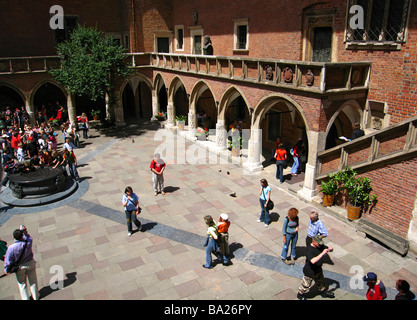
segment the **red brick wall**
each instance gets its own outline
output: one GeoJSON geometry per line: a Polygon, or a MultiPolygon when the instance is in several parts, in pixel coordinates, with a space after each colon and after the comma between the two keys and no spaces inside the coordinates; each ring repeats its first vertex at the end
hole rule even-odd
{"type": "Polygon", "coordinates": [[[56,1],[48,0],[33,1],[19,0],[13,1],[2,1],[1,5],[0,24],[0,57],[54,55],[56,54],[53,32],[49,26],[50,16],[49,10],[52,6],[57,4],[63,7],[65,15],[75,15],[79,17],[80,24],[88,26],[95,26],[103,32],[116,33],[128,32],[129,27],[128,20],[128,13],[127,0],[105,0],[99,1],[65,0],[56,1]]]}

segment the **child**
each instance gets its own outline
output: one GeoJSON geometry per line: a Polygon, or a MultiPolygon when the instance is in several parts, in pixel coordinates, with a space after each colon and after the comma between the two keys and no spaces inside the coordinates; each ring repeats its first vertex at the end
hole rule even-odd
{"type": "Polygon", "coordinates": [[[21,143],[18,144],[17,154],[16,154],[18,162],[22,162],[25,161],[25,155],[23,149],[23,144],[21,143]]]}
{"type": "Polygon", "coordinates": [[[224,213],[221,213],[219,219],[218,228],[218,232],[220,236],[219,250],[220,252],[223,256],[224,257],[223,262],[224,265],[229,265],[230,261],[228,257],[230,253],[228,240],[229,240],[228,230],[230,225],[230,223],[228,215],[224,213]]]}
{"type": "Polygon", "coordinates": [[[68,150],[69,149],[65,149],[63,150],[64,154],[64,160],[66,160],[68,165],[71,177],[76,180],[79,180],[79,177],[78,172],[76,168],[76,158],[73,152],[68,150]]]}

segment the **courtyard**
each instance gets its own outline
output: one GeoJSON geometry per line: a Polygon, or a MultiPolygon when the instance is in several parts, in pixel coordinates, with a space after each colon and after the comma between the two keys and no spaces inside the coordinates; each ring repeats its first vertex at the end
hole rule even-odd
{"type": "MultiPolygon", "coordinates": [[[[365,300],[366,286],[360,278],[368,272],[375,272],[387,288],[388,300],[393,300],[396,294],[395,281],[401,278],[409,282],[414,293],[417,288],[417,260],[412,256],[402,257],[372,240],[361,236],[351,225],[327,212],[320,205],[305,202],[289,191],[285,182],[282,186],[275,178],[275,165],[269,166],[259,173],[249,175],[244,172],[241,165],[232,162],[212,164],[208,159],[199,163],[167,163],[165,174],[165,195],[154,196],[149,165],[161,141],[156,141],[155,135],[160,129],[158,122],[143,122],[115,129],[101,129],[97,126],[91,130],[89,139],[82,141],[81,147],[75,150],[80,178],[78,190],[66,199],[40,207],[18,208],[2,207],[0,215],[0,238],[11,244],[13,230],[24,224],[34,240],[34,258],[37,262],[38,284],[42,299],[51,300],[296,300],[297,290],[300,284],[305,257],[305,244],[309,215],[312,209],[317,209],[329,233],[326,244],[335,248],[324,265],[326,281],[338,300],[365,300]],[[220,262],[211,270],[204,269],[206,226],[202,218],[209,213],[217,222],[220,213],[227,213],[231,221],[229,242],[232,254],[232,266],[223,266],[220,262]],[[285,265],[280,258],[282,247],[282,223],[290,207],[299,209],[300,227],[296,262],[294,266],[285,265]],[[140,198],[142,230],[128,237],[121,199],[126,186],[131,186],[140,198]],[[260,212],[259,195],[261,177],[269,181],[275,206],[271,213],[271,223],[268,228],[256,221],[260,212]],[[56,284],[61,280],[62,287],[56,288],[56,284]]],[[[0,278],[0,300],[20,300],[15,275],[0,278]]],[[[194,146],[188,140],[184,145],[176,146],[175,151],[181,153],[194,146]]],[[[313,290],[308,298],[315,300],[324,299],[313,290]]]]}

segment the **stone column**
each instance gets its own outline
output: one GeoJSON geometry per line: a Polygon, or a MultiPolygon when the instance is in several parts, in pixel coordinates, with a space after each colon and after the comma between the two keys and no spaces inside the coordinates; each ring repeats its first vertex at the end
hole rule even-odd
{"type": "Polygon", "coordinates": [[[195,113],[190,110],[188,114],[188,130],[187,134],[188,138],[192,139],[196,139],[196,133],[195,135],[196,127],[196,120],[195,113]]]}
{"type": "Polygon", "coordinates": [[[29,104],[29,98],[27,97],[25,97],[25,109],[28,114],[30,123],[33,126],[36,122],[36,115],[34,107],[29,104]]]}
{"type": "Polygon", "coordinates": [[[156,120],[155,115],[156,114],[159,112],[159,106],[158,102],[157,95],[156,91],[153,91],[152,94],[152,116],[151,120],[156,120]]]}
{"type": "MultiPolygon", "coordinates": [[[[123,105],[123,101],[122,98],[119,98],[114,108],[115,119],[115,123],[117,126],[121,126],[126,125],[126,123],[124,119],[123,105]]],[[[119,96],[120,92],[115,92],[115,97],[119,96]]]]}
{"type": "Polygon", "coordinates": [[[166,127],[171,127],[175,126],[174,108],[172,104],[173,103],[168,102],[167,107],[167,122],[166,127]]]}
{"type": "Polygon", "coordinates": [[[302,190],[298,191],[298,195],[307,200],[311,202],[318,192],[317,187],[316,179],[317,173],[316,171],[318,163],[318,152],[325,149],[326,132],[315,132],[311,131],[307,133],[309,146],[308,147],[309,152],[308,157],[308,163],[306,163],[304,185],[302,190]]]}
{"type": "Polygon", "coordinates": [[[227,131],[225,128],[225,121],[223,120],[219,120],[218,118],[216,125],[216,147],[217,151],[225,151],[227,148],[227,131]]]}
{"type": "Polygon", "coordinates": [[[74,124],[77,123],[77,116],[75,102],[72,95],[69,93],[68,92],[67,99],[67,106],[68,116],[70,123],[74,124]]]}
{"type": "Polygon", "coordinates": [[[262,141],[262,129],[252,128],[251,126],[250,133],[250,138],[248,142],[248,159],[243,165],[244,168],[251,173],[261,171],[263,168],[261,159],[262,141]]]}
{"type": "Polygon", "coordinates": [[[414,202],[414,208],[412,212],[412,215],[408,232],[409,248],[413,253],[417,253],[417,195],[414,202]]]}

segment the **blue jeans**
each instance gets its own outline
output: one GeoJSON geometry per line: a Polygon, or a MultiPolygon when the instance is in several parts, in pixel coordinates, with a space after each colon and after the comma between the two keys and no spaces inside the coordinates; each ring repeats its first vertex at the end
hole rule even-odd
{"type": "Polygon", "coordinates": [[[290,255],[292,256],[290,257],[295,259],[296,255],[296,246],[298,239],[298,232],[297,232],[293,234],[287,234],[286,237],[286,242],[284,246],[282,251],[281,256],[282,259],[286,259],[287,257],[288,250],[290,246],[290,241],[291,243],[291,252],[290,255]]]}
{"type": "Polygon", "coordinates": [[[75,163],[68,163],[69,171],[72,178],[77,179],[79,178],[78,172],[76,168],[75,163]]]}
{"type": "Polygon", "coordinates": [[[284,168],[283,167],[284,165],[284,161],[278,160],[276,163],[277,168],[276,173],[276,179],[279,179],[282,184],[284,181],[284,177],[283,172],[284,168]]]}
{"type": "Polygon", "coordinates": [[[294,162],[291,169],[291,173],[293,174],[297,174],[297,173],[299,166],[299,157],[294,156],[293,158],[294,162]]]}
{"type": "Polygon", "coordinates": [[[266,200],[264,200],[260,198],[261,212],[261,214],[259,220],[267,225],[269,225],[270,221],[269,212],[265,206],[266,200]]]}
{"type": "Polygon", "coordinates": [[[128,229],[128,232],[132,232],[132,221],[138,229],[140,228],[141,224],[141,222],[137,219],[137,215],[136,215],[135,211],[131,211],[125,210],[126,221],[128,229]]]}
{"type": "Polygon", "coordinates": [[[208,268],[209,267],[210,267],[212,262],[212,258],[211,256],[212,252],[221,260],[223,260],[223,264],[224,263],[227,263],[228,260],[225,256],[226,261],[224,261],[223,259],[223,255],[217,252],[218,247],[216,242],[213,238],[209,237],[208,237],[205,244],[206,248],[206,263],[204,266],[208,268]],[[218,256],[220,255],[221,257],[218,256]]]}

